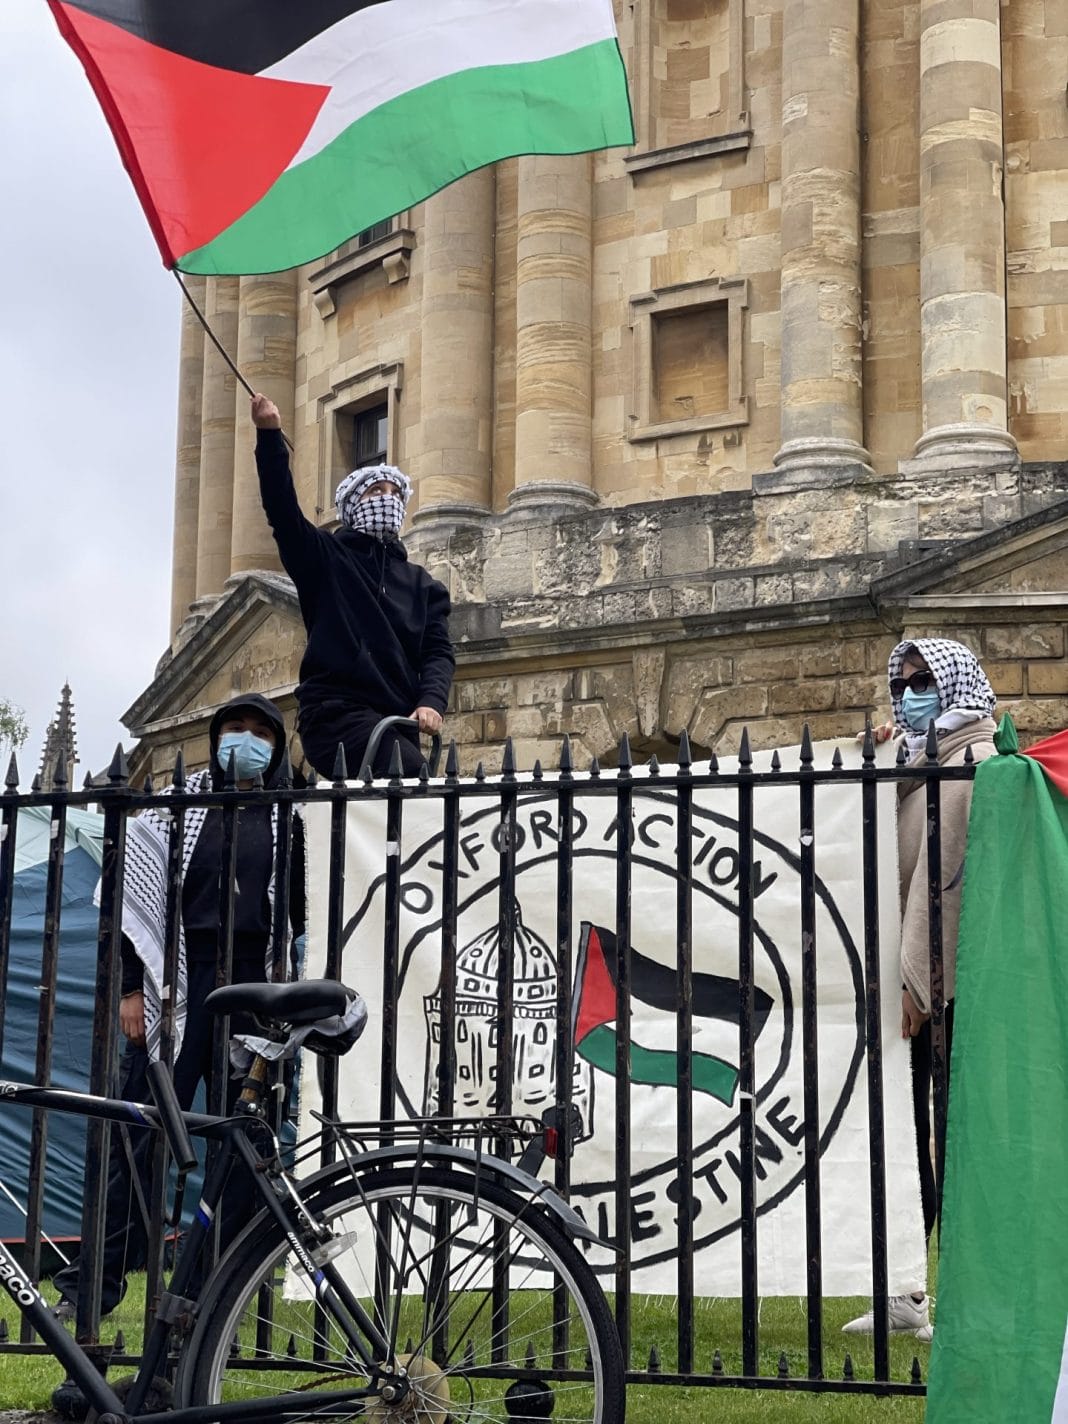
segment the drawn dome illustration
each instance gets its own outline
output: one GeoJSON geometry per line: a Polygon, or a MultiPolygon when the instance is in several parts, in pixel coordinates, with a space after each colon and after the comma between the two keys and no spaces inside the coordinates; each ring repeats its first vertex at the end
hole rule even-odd
{"type": "MultiPolygon", "coordinates": [[[[558,977],[557,962],[547,943],[525,924],[517,902],[513,935],[513,1058],[512,1113],[538,1117],[556,1101],[555,1050],[558,977]]],[[[497,1002],[501,952],[499,926],[495,925],[466,944],[457,954],[454,1041],[456,1069],[453,1110],[460,1115],[490,1115],[498,1111],[496,1085],[499,1023],[497,1002]]],[[[423,999],[428,1032],[425,1110],[429,1115],[437,1111],[438,1073],[442,1036],[441,986],[423,999]]],[[[572,1071],[572,1101],[581,1116],[583,1137],[591,1130],[591,1069],[576,1056],[572,1071]]]]}

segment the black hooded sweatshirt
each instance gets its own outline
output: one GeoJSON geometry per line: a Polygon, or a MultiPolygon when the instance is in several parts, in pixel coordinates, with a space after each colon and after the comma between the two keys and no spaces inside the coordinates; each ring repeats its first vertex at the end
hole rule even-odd
{"type": "MultiPolygon", "coordinates": [[[[272,922],[268,889],[274,860],[270,805],[243,807],[239,809],[236,859],[233,934],[233,959],[252,961],[257,968],[263,963],[272,922]]],[[[221,808],[211,808],[206,815],[184,877],[182,898],[182,918],[188,963],[214,962],[218,958],[220,886],[223,851],[223,818],[221,808]]],[[[286,744],[284,719],[274,703],[256,692],[237,697],[214,713],[209,728],[212,786],[222,790],[226,778],[216,756],[222,722],[240,710],[255,711],[276,730],[274,754],[264,774],[265,787],[275,784],[286,744]]],[[[305,885],[303,823],[294,817],[290,874],[290,925],[295,936],[303,931],[305,920],[305,885]]],[[[122,994],[138,991],[143,987],[143,966],[131,943],[124,936],[122,948],[122,994]]]]}
{"type": "Polygon", "coordinates": [[[340,701],[384,715],[409,716],[418,705],[445,713],[455,664],[448,628],[450,602],[447,590],[420,566],[411,562],[400,540],[383,541],[345,527],[331,533],[316,527],[302,514],[293,484],[286,448],[279,430],[259,430],[256,455],[262,502],[285,569],[295,584],[308,639],[297,692],[303,726],[324,703],[340,701]]]}

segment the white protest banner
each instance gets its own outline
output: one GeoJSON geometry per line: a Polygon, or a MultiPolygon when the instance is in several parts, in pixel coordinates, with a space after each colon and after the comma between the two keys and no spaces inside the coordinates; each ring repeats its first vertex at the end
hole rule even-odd
{"type": "MultiPolygon", "coordinates": [[[[719,1297],[740,1294],[738,792],[735,786],[694,786],[692,814],[693,1158],[680,1163],[676,1143],[676,792],[635,771],[631,840],[631,1135],[629,1217],[634,1292],[672,1292],[676,1286],[678,1184],[685,1173],[694,1183],[695,1292],[719,1297]]],[[[513,1111],[538,1117],[555,1101],[554,1054],[558,992],[557,856],[559,812],[552,780],[517,795],[514,906],[501,907],[500,798],[460,796],[455,1113],[469,1117],[493,1112],[501,916],[513,915],[513,1111]]],[[[365,996],[370,1012],[369,1030],[340,1067],[340,1117],[369,1121],[378,1115],[387,863],[395,855],[400,865],[396,1102],[399,1117],[434,1113],[441,1031],[442,798],[432,791],[404,801],[400,842],[387,842],[385,800],[356,798],[348,809],[341,977],[365,996]]],[[[864,939],[861,787],[845,781],[815,787],[816,938],[822,1261],[826,1295],[861,1295],[871,1290],[870,1192],[863,956],[864,939]]],[[[798,785],[765,779],[753,785],[755,1082],[759,1287],[764,1296],[805,1293],[804,1090],[801,1039],[801,894],[798,785]]],[[[603,772],[594,795],[586,777],[575,776],[572,893],[573,1098],[583,1122],[572,1163],[572,1203],[606,1240],[613,1239],[619,1095],[628,1091],[615,1077],[616,796],[613,773],[603,772]]],[[[895,785],[884,783],[878,791],[878,882],[888,1251],[891,1294],[924,1287],[926,1270],[911,1103],[908,1043],[901,1039],[895,785]]],[[[308,807],[310,973],[320,973],[325,962],[329,859],[329,808],[308,807]]],[[[847,765],[859,765],[859,747],[844,742],[817,745],[816,766],[828,769],[836,745],[847,765]]],[[[306,1071],[302,1110],[316,1105],[314,1074],[306,1071]]],[[[592,1247],[590,1261],[610,1273],[614,1253],[592,1247]]],[[[781,753],[783,766],[797,768],[797,749],[781,753]]],[[[758,753],[753,770],[767,770],[770,757],[758,753]]],[[[721,773],[735,773],[737,761],[723,759],[721,773]]]]}

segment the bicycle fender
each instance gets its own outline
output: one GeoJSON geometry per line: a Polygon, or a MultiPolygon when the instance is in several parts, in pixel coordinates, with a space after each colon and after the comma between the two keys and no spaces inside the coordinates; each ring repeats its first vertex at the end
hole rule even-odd
{"type": "MultiPolygon", "coordinates": [[[[485,1175],[503,1185],[533,1197],[575,1237],[614,1251],[619,1249],[602,1239],[556,1191],[550,1184],[500,1158],[449,1145],[424,1142],[381,1147],[359,1155],[358,1171],[384,1166],[406,1165],[417,1161],[458,1167],[473,1177],[485,1175]]],[[[302,1194],[342,1172],[349,1173],[348,1164],[341,1161],[298,1183],[302,1194]]]]}

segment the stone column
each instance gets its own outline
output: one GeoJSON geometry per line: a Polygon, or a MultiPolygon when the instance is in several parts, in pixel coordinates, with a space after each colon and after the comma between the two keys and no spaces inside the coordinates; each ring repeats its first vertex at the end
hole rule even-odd
{"type": "MultiPolygon", "coordinates": [[[[204,364],[204,331],[191,306],[183,300],[181,323],[172,571],[171,636],[175,634],[185,619],[196,596],[199,486],[200,476],[202,399],[204,364]]],[[[203,311],[207,278],[191,276],[185,279],[191,295],[203,311]]]]}
{"type": "Polygon", "coordinates": [[[495,170],[488,166],[445,188],[426,202],[423,247],[422,331],[420,379],[421,445],[410,470],[418,490],[419,508],[414,522],[419,527],[431,520],[447,519],[452,523],[483,519],[490,509],[493,405],[495,170]]]}
{"type": "MultiPolygon", "coordinates": [[[[204,339],[200,461],[200,485],[198,507],[196,595],[198,601],[220,595],[230,572],[234,455],[235,377],[206,335],[204,339]]],[[[213,331],[227,352],[236,353],[237,338],[239,282],[237,277],[208,278],[204,312],[213,331]]]]}
{"type": "Polygon", "coordinates": [[[867,472],[869,457],[863,446],[861,291],[858,0],[785,0],[783,11],[781,353],[781,448],[774,458],[775,466],[794,481],[818,482],[832,471],[867,472]]]}
{"type": "MultiPolygon", "coordinates": [[[[241,277],[240,282],[236,360],[239,369],[252,388],[269,396],[279,407],[283,429],[293,440],[297,327],[298,271],[293,269],[279,273],[241,277]]],[[[253,569],[279,570],[281,566],[270,528],[261,506],[254,456],[255,432],[249,417],[249,398],[243,387],[236,386],[230,575],[237,575],[253,569]]]]}
{"type": "Polygon", "coordinates": [[[591,155],[523,157],[519,162],[517,285],[515,487],[509,496],[510,509],[545,503],[586,506],[597,502],[592,476],[592,161],[591,155]]]}
{"type": "Polygon", "coordinates": [[[939,467],[1012,462],[1016,443],[1007,430],[1002,105],[999,0],[974,0],[949,6],[945,0],[920,0],[920,165],[922,402],[923,431],[914,453],[924,465],[939,467]]]}

